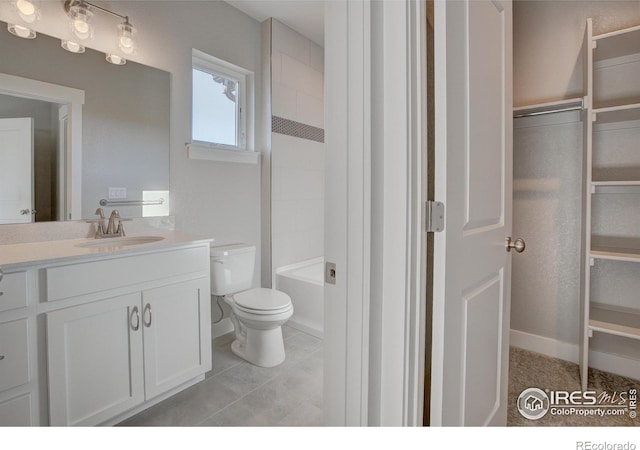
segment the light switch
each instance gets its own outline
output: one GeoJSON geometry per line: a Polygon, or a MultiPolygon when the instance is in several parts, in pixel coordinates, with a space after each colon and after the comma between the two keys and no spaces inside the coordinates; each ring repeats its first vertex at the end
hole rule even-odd
{"type": "Polygon", "coordinates": [[[124,187],[109,187],[108,192],[108,199],[111,200],[122,200],[127,198],[127,189],[124,187]]]}

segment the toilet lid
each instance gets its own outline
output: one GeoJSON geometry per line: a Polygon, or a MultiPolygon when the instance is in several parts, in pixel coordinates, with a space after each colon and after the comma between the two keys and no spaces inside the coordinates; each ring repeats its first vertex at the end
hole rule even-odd
{"type": "Polygon", "coordinates": [[[236,304],[241,307],[246,309],[262,311],[270,311],[279,310],[287,307],[291,304],[291,300],[289,296],[283,292],[272,289],[264,288],[257,288],[234,294],[233,298],[236,304]]]}

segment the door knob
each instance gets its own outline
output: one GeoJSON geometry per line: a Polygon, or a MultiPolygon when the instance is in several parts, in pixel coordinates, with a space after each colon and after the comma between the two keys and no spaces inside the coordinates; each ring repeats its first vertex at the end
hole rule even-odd
{"type": "Polygon", "coordinates": [[[514,241],[513,241],[511,237],[507,237],[505,241],[506,241],[506,244],[505,244],[507,252],[510,252],[513,248],[516,252],[521,253],[525,250],[526,246],[525,242],[523,239],[519,238],[514,241]]]}

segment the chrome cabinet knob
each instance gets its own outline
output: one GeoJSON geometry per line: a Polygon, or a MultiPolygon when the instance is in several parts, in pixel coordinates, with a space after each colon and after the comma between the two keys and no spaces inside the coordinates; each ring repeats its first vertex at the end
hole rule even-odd
{"type": "Polygon", "coordinates": [[[507,237],[505,241],[507,243],[505,244],[507,252],[511,252],[513,248],[516,252],[521,253],[525,250],[526,246],[526,244],[524,240],[520,238],[514,240],[513,241],[511,237],[507,237]]]}

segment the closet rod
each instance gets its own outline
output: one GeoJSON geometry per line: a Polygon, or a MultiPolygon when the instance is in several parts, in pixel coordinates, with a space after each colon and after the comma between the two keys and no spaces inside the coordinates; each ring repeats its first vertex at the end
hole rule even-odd
{"type": "Polygon", "coordinates": [[[562,112],[584,110],[584,99],[573,99],[573,100],[554,102],[545,104],[533,105],[529,107],[522,107],[517,109],[526,111],[528,109],[534,110],[533,111],[518,113],[513,115],[513,118],[519,118],[536,116],[557,113],[562,112]],[[555,109],[551,108],[555,106],[555,109]]]}
{"type": "Polygon", "coordinates": [[[553,110],[532,112],[514,115],[513,118],[519,118],[535,116],[550,114],[562,112],[572,111],[583,110],[582,106],[577,106],[575,107],[565,108],[553,110]]]}

